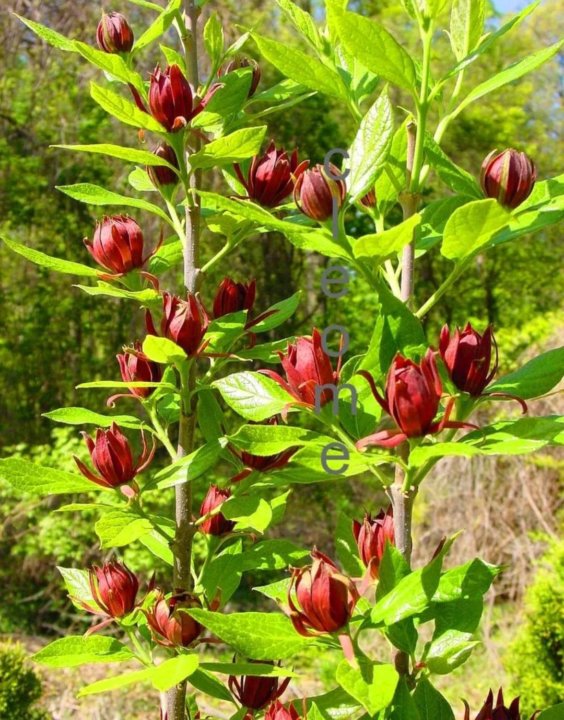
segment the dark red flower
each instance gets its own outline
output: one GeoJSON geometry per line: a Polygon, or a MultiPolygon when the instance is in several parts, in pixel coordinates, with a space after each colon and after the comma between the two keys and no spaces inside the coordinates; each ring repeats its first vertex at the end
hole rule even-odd
{"type": "Polygon", "coordinates": [[[134,35],[126,19],[122,14],[115,12],[103,13],[97,28],[97,42],[100,49],[107,53],[127,53],[131,51],[134,41],[134,35]]]}
{"type": "MultiPolygon", "coordinates": [[[[156,187],[163,186],[169,186],[176,185],[179,180],[178,174],[168,167],[164,166],[147,166],[146,170],[151,180],[156,187]]],[[[156,148],[153,154],[167,162],[178,170],[178,161],[175,152],[172,147],[165,143],[163,143],[156,148]]]]}
{"type": "Polygon", "coordinates": [[[107,270],[119,276],[127,273],[134,269],[140,269],[154,253],[156,249],[144,257],[144,240],[142,230],[134,220],[126,216],[104,217],[102,221],[97,223],[92,242],[84,240],[85,245],[95,261],[107,270]]]}
{"type": "MultiPolygon", "coordinates": [[[[201,344],[209,323],[209,319],[205,309],[197,296],[191,293],[187,293],[187,299],[183,300],[177,296],[167,293],[163,293],[163,315],[161,323],[161,334],[176,343],[190,356],[196,355],[201,348],[201,344]]],[[[158,335],[150,312],[147,312],[146,321],[149,334],[158,335]]]]}
{"type": "Polygon", "coordinates": [[[373,189],[368,192],[360,199],[360,203],[367,208],[372,208],[376,207],[377,201],[375,190],[373,189]]]}
{"type": "MultiPolygon", "coordinates": [[[[321,334],[314,328],[311,337],[298,337],[295,343],[289,343],[286,353],[279,352],[281,363],[286,375],[286,381],[273,371],[265,370],[260,371],[272,378],[292,395],[299,402],[310,407],[314,407],[316,399],[316,387],[327,385],[334,385],[338,382],[339,370],[333,371],[330,357],[323,351],[321,334]]],[[[326,388],[319,393],[321,406],[330,401],[334,395],[332,388],[326,388]]]]}
{"type": "Polygon", "coordinates": [[[480,395],[493,378],[498,369],[498,360],[497,347],[491,326],[488,326],[482,336],[468,322],[464,330],[456,329],[452,338],[447,324],[441,329],[439,351],[442,359],[455,386],[460,390],[476,397],[480,395]]]}
{"type": "Polygon", "coordinates": [[[263,720],[300,720],[299,714],[291,702],[286,708],[280,701],[276,700],[268,709],[263,720]]]}
{"type": "MultiPolygon", "coordinates": [[[[295,183],[293,195],[297,206],[302,213],[315,220],[321,222],[331,218],[333,213],[333,202],[336,198],[338,208],[342,206],[346,195],[346,183],[342,180],[335,180],[327,175],[323,166],[318,164],[312,168],[306,170],[300,174],[295,183]]],[[[337,167],[331,164],[331,171],[336,175],[341,174],[337,167]]]]}
{"type": "Polygon", "coordinates": [[[243,174],[239,164],[235,163],[234,167],[238,177],[248,193],[248,197],[263,206],[271,208],[275,207],[285,200],[291,193],[295,181],[308,166],[310,161],[298,162],[298,153],[295,149],[290,157],[283,148],[278,150],[275,145],[272,140],[264,156],[255,156],[252,161],[246,179],[243,174]]]}
{"type": "MultiPolygon", "coordinates": [[[[502,688],[498,690],[497,700],[494,706],[494,693],[490,690],[485,703],[474,720],[521,720],[521,716],[519,708],[519,698],[515,698],[512,702],[509,707],[505,707],[502,688]]],[[[465,710],[464,720],[470,720],[470,708],[464,700],[465,710]]],[[[534,720],[536,713],[529,719],[534,720]]]]}
{"type": "Polygon", "coordinates": [[[502,205],[511,209],[516,208],[528,198],[532,191],[536,180],[536,169],[534,163],[525,153],[509,148],[500,153],[495,150],[490,153],[482,163],[480,180],[483,191],[486,197],[495,199],[502,205]]]}
{"type": "MultiPolygon", "coordinates": [[[[286,678],[280,682],[280,677],[266,676],[247,676],[237,677],[231,674],[228,681],[228,685],[231,692],[244,707],[253,710],[259,710],[280,697],[290,682],[290,678],[286,678]]],[[[265,664],[274,664],[264,661],[262,662],[265,664]]]]}
{"type": "Polygon", "coordinates": [[[201,604],[197,597],[189,593],[183,593],[175,595],[167,599],[163,593],[159,592],[152,607],[145,613],[148,624],[152,632],[154,640],[161,645],[167,647],[183,646],[188,647],[197,639],[202,630],[202,626],[188,614],[188,610],[194,608],[200,608],[201,604]]]}
{"type": "Polygon", "coordinates": [[[113,618],[120,618],[134,611],[139,584],[137,577],[123,564],[113,561],[103,565],[102,567],[94,566],[89,570],[89,581],[92,597],[100,608],[109,616],[113,618]]]}
{"type": "MultiPolygon", "coordinates": [[[[100,428],[96,429],[96,436],[94,441],[87,433],[82,433],[91,457],[92,462],[99,475],[95,475],[77,456],[73,457],[81,473],[94,483],[107,488],[116,488],[128,485],[134,480],[135,476],[141,473],[151,463],[155,450],[155,445],[148,451],[144,432],[141,430],[142,445],[143,449],[138,460],[134,462],[130,445],[128,440],[121,432],[116,423],[112,423],[111,428],[107,430],[100,428]]],[[[124,493],[130,496],[136,492],[129,487],[124,493]]]]}
{"type": "Polygon", "coordinates": [[[395,545],[394,524],[391,506],[387,512],[381,511],[374,517],[367,513],[361,523],[355,520],[353,522],[353,533],[358,546],[359,554],[370,575],[374,579],[378,579],[380,564],[385,551],[386,542],[395,545]]]}
{"type": "Polygon", "coordinates": [[[216,319],[225,315],[243,310],[250,311],[253,307],[255,301],[256,287],[255,279],[248,283],[238,283],[234,281],[229,277],[225,277],[220,283],[214,299],[213,308],[213,317],[216,319]]]}
{"type": "Polygon", "coordinates": [[[296,630],[301,634],[306,636],[318,633],[335,633],[343,629],[349,621],[359,597],[358,592],[352,580],[340,572],[336,565],[325,555],[315,549],[312,551],[313,565],[293,570],[291,582],[288,592],[288,602],[290,609],[290,618],[296,630]]]}
{"type": "Polygon", "coordinates": [[[261,72],[259,64],[253,59],[245,57],[239,57],[231,60],[221,67],[218,72],[218,77],[221,77],[231,72],[248,67],[252,69],[252,75],[251,84],[248,93],[248,98],[252,97],[255,93],[261,78],[261,72]]]}
{"type": "MultiPolygon", "coordinates": [[[[232,531],[236,523],[226,519],[223,514],[220,512],[209,517],[200,525],[200,529],[206,534],[217,536],[222,536],[232,531]]],[[[200,517],[204,517],[220,505],[231,496],[231,492],[227,489],[221,489],[215,485],[211,485],[202,503],[200,510],[200,517]]]]}
{"type": "Polygon", "coordinates": [[[170,132],[175,132],[185,128],[193,117],[203,108],[201,104],[194,110],[194,97],[190,85],[178,65],[174,64],[162,71],[158,65],[151,77],[149,93],[149,105],[151,113],[155,119],[159,122],[170,132]]]}
{"type": "MultiPolygon", "coordinates": [[[[123,382],[160,382],[162,375],[161,365],[152,361],[142,352],[141,344],[138,340],[133,347],[123,347],[123,354],[118,354],[116,357],[118,361],[123,382]]],[[[145,398],[149,396],[154,392],[154,388],[148,387],[131,387],[128,391],[135,396],[141,398],[145,398]]]]}

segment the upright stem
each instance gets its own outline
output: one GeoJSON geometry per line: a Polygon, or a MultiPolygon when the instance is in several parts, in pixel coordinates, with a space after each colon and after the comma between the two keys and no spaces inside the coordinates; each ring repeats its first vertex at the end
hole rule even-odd
{"type": "MultiPolygon", "coordinates": [[[[173,581],[175,591],[188,591],[192,589],[191,567],[193,538],[196,531],[192,516],[192,483],[188,480],[184,483],[176,486],[175,505],[175,519],[176,527],[173,549],[174,558],[173,581]]],[[[200,261],[199,257],[201,208],[198,191],[201,186],[201,171],[197,170],[190,173],[186,202],[186,232],[184,250],[184,284],[188,292],[193,293],[197,292],[200,278],[200,261]]],[[[182,370],[182,396],[177,457],[181,458],[193,451],[196,421],[196,393],[193,392],[196,385],[196,365],[194,361],[182,370]]],[[[198,38],[197,25],[200,12],[195,0],[185,0],[185,8],[182,31],[188,79],[195,91],[199,85],[198,52],[198,38]]],[[[186,681],[169,690],[167,700],[167,720],[185,720],[188,715],[186,708],[186,681]]],[[[194,135],[192,147],[195,152],[199,150],[201,142],[198,136],[194,135]]]]}

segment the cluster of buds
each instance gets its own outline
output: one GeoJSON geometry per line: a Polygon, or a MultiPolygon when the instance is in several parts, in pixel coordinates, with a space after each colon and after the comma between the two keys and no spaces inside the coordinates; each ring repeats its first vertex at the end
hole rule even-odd
{"type": "MultiPolygon", "coordinates": [[[[344,180],[330,177],[322,165],[318,164],[311,168],[301,173],[294,184],[294,200],[299,210],[307,216],[319,222],[325,221],[332,217],[334,201],[339,209],[342,206],[346,195],[346,185],[344,180]]],[[[331,174],[337,176],[341,173],[334,165],[330,164],[331,174]]]]}
{"type": "Polygon", "coordinates": [[[382,511],[373,518],[368,512],[361,523],[354,519],[352,530],[357,544],[360,557],[367,570],[367,575],[374,580],[378,579],[380,566],[387,543],[394,545],[395,540],[393,514],[391,506],[387,512],[382,511]]]}
{"type": "Polygon", "coordinates": [[[311,337],[305,336],[297,338],[295,343],[289,343],[285,353],[279,352],[280,361],[285,372],[286,380],[278,374],[269,370],[260,371],[272,378],[282,387],[293,396],[299,404],[309,407],[314,407],[317,399],[321,407],[333,398],[333,386],[338,383],[339,375],[339,370],[334,370],[329,355],[324,351],[321,334],[314,328],[311,337]]]}
{"type": "Polygon", "coordinates": [[[298,162],[298,150],[294,150],[290,157],[283,148],[277,149],[272,140],[264,156],[255,156],[252,161],[246,179],[238,163],[234,165],[235,170],[239,179],[247,191],[248,198],[255,201],[264,207],[274,208],[284,201],[292,192],[295,181],[299,178],[309,165],[309,161],[298,162]]]}
{"type": "MultiPolygon", "coordinates": [[[[188,356],[194,356],[202,350],[201,344],[209,323],[207,312],[198,297],[194,294],[188,292],[186,301],[165,291],[163,295],[163,315],[161,323],[161,334],[174,342],[182,348],[188,356]]],[[[146,321],[148,333],[152,335],[158,335],[150,312],[147,312],[146,321]]]]}
{"type": "Polygon", "coordinates": [[[189,647],[195,642],[202,632],[202,626],[188,614],[188,610],[201,607],[201,603],[196,596],[189,593],[181,593],[168,598],[160,590],[151,609],[145,611],[145,615],[154,640],[159,644],[165,647],[189,647]]]}
{"type": "Polygon", "coordinates": [[[227,519],[221,512],[211,513],[231,496],[231,492],[227,489],[222,489],[215,485],[211,485],[204,499],[200,508],[200,517],[205,518],[199,527],[203,533],[219,537],[231,533],[236,523],[227,519]]]}
{"type": "MultiPolygon", "coordinates": [[[[494,703],[494,696],[491,689],[484,704],[478,714],[476,715],[475,720],[521,720],[521,716],[519,708],[519,698],[515,698],[508,707],[504,704],[503,690],[500,688],[497,695],[497,699],[494,703]]],[[[465,710],[464,720],[470,720],[470,709],[468,704],[464,700],[465,710]]],[[[534,713],[530,720],[534,720],[538,713],[534,713]]]]}
{"type": "Polygon", "coordinates": [[[138,492],[133,482],[134,478],[145,470],[152,461],[156,449],[154,442],[151,450],[148,449],[144,432],[141,430],[142,452],[135,463],[133,459],[133,454],[128,440],[120,430],[115,421],[107,431],[99,427],[93,440],[87,433],[82,433],[93,464],[99,475],[94,474],[78,457],[74,456],[75,461],[81,473],[91,481],[103,487],[112,489],[121,488],[122,493],[128,497],[132,497],[138,492]]]}
{"type": "Polygon", "coordinates": [[[232,72],[243,69],[250,68],[252,72],[251,82],[248,93],[249,98],[255,94],[261,78],[261,72],[260,67],[255,60],[245,57],[239,57],[232,59],[221,67],[217,73],[220,78],[232,72]]]}
{"type": "Polygon", "coordinates": [[[278,699],[283,693],[290,682],[290,678],[286,678],[281,683],[279,677],[271,676],[246,676],[238,677],[230,675],[228,681],[228,685],[231,692],[241,704],[244,707],[250,710],[261,710],[278,699]]]}
{"type": "Polygon", "coordinates": [[[311,553],[313,560],[313,565],[293,570],[288,595],[289,614],[294,627],[301,635],[308,636],[330,633],[337,633],[345,628],[352,616],[359,594],[352,580],[341,572],[333,562],[324,554],[315,549],[311,553]]]}
{"type": "Polygon", "coordinates": [[[96,262],[115,276],[119,277],[135,269],[141,269],[147,261],[157,251],[158,245],[148,254],[144,255],[144,239],[142,231],[138,224],[132,219],[126,216],[117,215],[110,217],[104,217],[102,221],[97,223],[92,241],[85,238],[84,242],[87,249],[96,262]]]}
{"type": "Polygon", "coordinates": [[[496,150],[492,151],[485,159],[481,168],[480,182],[484,193],[486,197],[495,199],[502,205],[510,209],[514,209],[524,202],[532,192],[536,179],[536,170],[533,161],[523,152],[510,148],[500,153],[496,150]]]}

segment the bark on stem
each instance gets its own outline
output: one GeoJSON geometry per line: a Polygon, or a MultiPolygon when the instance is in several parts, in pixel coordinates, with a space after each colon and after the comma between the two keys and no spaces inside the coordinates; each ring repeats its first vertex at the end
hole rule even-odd
{"type": "MultiPolygon", "coordinates": [[[[174,561],[173,576],[174,591],[189,591],[192,586],[191,568],[193,539],[196,529],[193,522],[192,511],[192,485],[189,481],[176,487],[175,496],[175,518],[176,528],[173,546],[174,561]]],[[[201,186],[201,170],[190,173],[187,191],[186,218],[186,234],[184,250],[184,284],[188,292],[193,293],[197,292],[200,278],[200,261],[199,257],[200,233],[200,198],[197,191],[201,186]]],[[[193,361],[182,379],[183,386],[177,458],[185,456],[193,450],[196,421],[196,396],[193,392],[196,384],[196,365],[193,361]]],[[[185,51],[188,80],[196,91],[199,83],[197,22],[200,12],[195,0],[186,0],[185,4],[183,41],[185,51]]],[[[189,715],[186,708],[186,681],[171,689],[167,695],[167,720],[185,720],[189,715]]],[[[200,149],[201,139],[194,134],[192,149],[195,153],[200,149]]]]}

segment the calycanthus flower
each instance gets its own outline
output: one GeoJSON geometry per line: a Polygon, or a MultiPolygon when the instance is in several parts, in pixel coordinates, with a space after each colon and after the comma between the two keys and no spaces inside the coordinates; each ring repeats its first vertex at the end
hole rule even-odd
{"type": "Polygon", "coordinates": [[[134,37],[132,30],[125,17],[121,13],[115,12],[103,13],[97,28],[97,43],[100,49],[107,53],[129,53],[133,47],[134,37]]]}
{"type": "MultiPolygon", "coordinates": [[[[322,222],[332,217],[334,200],[337,204],[337,207],[341,207],[345,199],[347,190],[344,180],[336,180],[328,176],[323,165],[318,164],[311,168],[306,170],[299,175],[295,184],[293,194],[295,203],[300,211],[312,219],[322,222]]],[[[341,174],[337,167],[331,164],[331,172],[337,175],[341,174]]]]}
{"type": "Polygon", "coordinates": [[[314,408],[317,395],[321,407],[332,399],[333,391],[329,386],[320,391],[316,389],[328,385],[333,386],[338,383],[340,368],[333,370],[331,359],[322,346],[322,337],[317,329],[313,329],[311,337],[305,336],[297,338],[294,344],[289,342],[286,353],[278,352],[286,376],[284,380],[279,374],[270,370],[259,371],[273,379],[293,396],[299,404],[314,408]]]}
{"type": "MultiPolygon", "coordinates": [[[[521,720],[521,716],[519,708],[519,698],[515,698],[508,707],[504,703],[503,692],[500,687],[498,693],[496,702],[494,704],[494,696],[491,689],[484,704],[474,720],[521,720]]],[[[471,720],[469,706],[464,700],[465,710],[464,720],[471,720]]],[[[534,720],[538,713],[534,713],[530,720],[534,720]]]]}
{"type": "Polygon", "coordinates": [[[202,632],[202,626],[188,614],[187,609],[202,607],[197,597],[189,593],[180,593],[167,599],[163,593],[159,591],[152,606],[144,612],[154,640],[159,644],[166,647],[174,647],[178,646],[187,647],[193,644],[202,632]]]}
{"type": "MultiPolygon", "coordinates": [[[[116,356],[118,361],[123,382],[149,382],[156,383],[160,381],[162,377],[161,365],[150,360],[147,355],[143,353],[141,343],[137,340],[132,347],[123,347],[123,353],[116,356]]],[[[108,398],[107,404],[111,407],[116,399],[124,397],[133,397],[141,399],[146,399],[153,393],[155,388],[149,387],[130,387],[128,394],[119,393],[108,398]]]]}
{"type": "MultiPolygon", "coordinates": [[[[164,292],[163,297],[163,315],[161,323],[161,334],[174,342],[182,348],[188,356],[193,356],[198,354],[203,350],[202,341],[209,323],[207,312],[196,294],[188,293],[185,301],[177,296],[164,292]]],[[[148,333],[152,335],[158,335],[150,311],[146,312],[146,322],[148,333]]]]}
{"type": "Polygon", "coordinates": [[[239,179],[247,191],[249,199],[253,200],[265,207],[274,208],[285,200],[292,192],[296,180],[305,170],[309,164],[308,160],[299,163],[297,149],[290,155],[282,148],[278,150],[272,140],[264,156],[255,156],[252,161],[246,179],[243,174],[239,164],[235,163],[234,167],[239,179]]]}
{"type": "MultiPolygon", "coordinates": [[[[233,530],[236,522],[226,519],[222,512],[217,512],[204,520],[200,525],[201,531],[208,535],[221,536],[227,534],[233,530]]],[[[210,513],[230,497],[232,493],[227,489],[221,489],[215,485],[211,485],[204,499],[200,508],[200,517],[204,517],[210,513]]]]}
{"type": "Polygon", "coordinates": [[[108,431],[98,427],[94,440],[86,432],[82,433],[93,464],[99,475],[94,474],[76,455],[74,459],[80,472],[91,481],[103,487],[110,488],[121,488],[122,493],[128,497],[136,496],[138,490],[133,481],[135,477],[146,469],[153,459],[156,447],[154,443],[150,451],[148,449],[144,432],[141,430],[142,451],[136,463],[134,462],[131,448],[129,442],[114,421],[108,431]]]}
{"type": "Polygon", "coordinates": [[[359,596],[357,589],[351,578],[343,574],[326,555],[315,549],[311,553],[313,560],[313,565],[293,570],[288,595],[289,614],[294,627],[302,636],[313,636],[317,634],[336,633],[344,629],[350,619],[359,596]]]}
{"type": "Polygon", "coordinates": [[[391,506],[386,512],[382,510],[374,518],[367,512],[362,522],[354,520],[352,528],[362,562],[366,566],[368,573],[372,579],[378,579],[380,564],[385,551],[386,543],[395,544],[394,524],[391,506]]]}
{"type": "Polygon", "coordinates": [[[500,153],[494,150],[484,160],[481,169],[480,181],[485,196],[496,200],[502,205],[510,209],[514,209],[524,202],[532,192],[536,179],[536,169],[534,163],[525,153],[509,148],[500,153]]]}
{"type": "Polygon", "coordinates": [[[385,390],[383,396],[378,390],[371,375],[364,370],[359,373],[368,380],[374,396],[385,412],[391,415],[397,425],[396,429],[379,431],[358,441],[356,445],[359,450],[371,445],[378,445],[384,447],[394,447],[411,438],[439,432],[446,428],[476,427],[465,423],[451,422],[449,418],[454,402],[453,398],[447,405],[443,419],[439,422],[435,421],[442,394],[442,385],[436,364],[434,353],[430,347],[421,362],[417,363],[398,354],[394,359],[387,375],[385,390]]]}
{"type": "MultiPolygon", "coordinates": [[[[253,710],[259,710],[264,708],[268,704],[278,699],[284,692],[290,681],[289,677],[282,680],[278,677],[274,676],[244,676],[238,677],[230,675],[228,681],[228,685],[231,692],[242,705],[247,708],[253,710]]],[[[268,664],[273,665],[273,662],[262,661],[262,664],[268,664]]]]}
{"type": "MultiPolygon", "coordinates": [[[[165,165],[152,166],[152,165],[145,168],[153,184],[157,187],[175,186],[179,181],[179,175],[173,170],[165,165]]],[[[153,154],[165,161],[178,170],[178,160],[174,149],[166,143],[162,143],[154,150],[153,154]]]]}
{"type": "Polygon", "coordinates": [[[217,319],[228,314],[244,310],[250,311],[254,305],[256,293],[256,282],[254,279],[248,283],[240,283],[233,281],[230,277],[225,277],[220,283],[215,296],[213,306],[213,318],[217,319]]]}
{"type": "Polygon", "coordinates": [[[241,57],[232,59],[221,67],[217,73],[220,78],[230,73],[240,69],[251,68],[252,74],[251,82],[248,93],[248,98],[251,98],[255,93],[261,78],[261,70],[259,64],[253,59],[246,57],[241,57]]]}
{"type": "Polygon", "coordinates": [[[93,598],[99,607],[111,618],[121,618],[135,610],[135,603],[139,585],[136,575],[129,570],[125,564],[121,564],[112,560],[101,567],[93,566],[89,572],[89,583],[93,598]]]}
{"type": "Polygon", "coordinates": [[[285,707],[278,699],[267,709],[264,720],[301,720],[299,715],[292,703],[285,707]]]}
{"type": "Polygon", "coordinates": [[[147,261],[158,249],[160,243],[148,254],[144,255],[144,239],[142,231],[138,224],[131,218],[121,215],[104,217],[102,221],[97,223],[92,241],[84,240],[85,246],[96,262],[104,268],[112,273],[114,277],[120,277],[135,269],[141,269],[147,261]]]}

